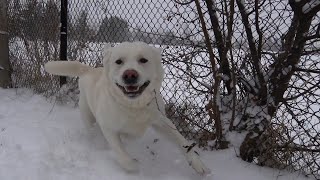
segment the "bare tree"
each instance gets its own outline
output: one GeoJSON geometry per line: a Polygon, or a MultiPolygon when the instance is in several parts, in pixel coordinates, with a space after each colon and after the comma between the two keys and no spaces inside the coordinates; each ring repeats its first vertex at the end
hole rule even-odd
{"type": "Polygon", "coordinates": [[[317,114],[313,112],[312,106],[320,104],[320,98],[316,94],[320,92],[320,87],[318,81],[320,64],[314,60],[311,55],[319,52],[319,48],[314,45],[320,41],[320,29],[319,18],[320,2],[315,0],[307,1],[261,1],[221,0],[217,1],[209,0],[202,1],[196,0],[185,1],[181,0],[174,0],[177,5],[192,7],[198,16],[191,20],[190,23],[198,23],[201,30],[196,35],[204,36],[204,43],[195,44],[198,53],[182,51],[179,58],[187,57],[193,61],[181,61],[194,68],[184,69],[193,79],[189,85],[195,90],[205,94],[207,104],[205,108],[208,114],[208,122],[212,123],[215,140],[215,148],[226,148],[226,135],[233,131],[247,133],[240,147],[240,156],[243,160],[251,162],[256,161],[261,165],[266,165],[278,167],[283,167],[295,158],[294,153],[298,151],[316,153],[308,156],[313,158],[312,162],[315,167],[320,168],[316,163],[320,151],[319,147],[320,139],[316,137],[320,131],[315,129],[313,133],[307,133],[310,127],[305,129],[303,135],[308,142],[301,141],[298,143],[297,137],[302,135],[298,129],[290,128],[297,124],[303,127],[300,115],[304,112],[308,116],[314,119],[311,124],[318,126],[320,122],[317,114]],[[198,83],[204,88],[195,88],[193,84],[200,78],[193,69],[200,67],[198,63],[199,56],[203,58],[202,68],[212,76],[211,81],[207,80],[198,83]],[[265,42],[276,42],[275,39],[279,39],[275,48],[264,48],[269,45],[265,42]],[[285,121],[279,121],[284,112],[288,115],[285,121]],[[286,155],[285,149],[291,151],[286,155]],[[205,51],[207,56],[200,54],[205,51]],[[316,81],[310,84],[310,79],[316,81]],[[299,87],[298,83],[305,85],[299,87]],[[309,106],[303,106],[305,102],[309,106]],[[278,22],[274,23],[275,17],[278,22]],[[282,133],[286,133],[285,137],[282,133]]]}
{"type": "Polygon", "coordinates": [[[110,16],[112,17],[105,17],[100,26],[97,34],[96,37],[99,40],[104,40],[107,42],[121,42],[129,40],[131,36],[131,34],[129,30],[129,25],[127,21],[121,18],[114,16],[110,16]]]}

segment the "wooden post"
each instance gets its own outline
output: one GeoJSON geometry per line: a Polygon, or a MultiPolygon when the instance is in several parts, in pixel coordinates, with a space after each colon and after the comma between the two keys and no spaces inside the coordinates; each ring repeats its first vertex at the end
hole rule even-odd
{"type": "MultiPolygon", "coordinates": [[[[68,0],[61,0],[61,22],[60,47],[60,60],[67,61],[67,27],[68,9],[68,0]]],[[[66,84],[66,78],[65,76],[61,76],[60,79],[60,87],[65,84],[66,84]]]]}
{"type": "Polygon", "coordinates": [[[0,0],[0,87],[7,88],[9,88],[11,86],[11,82],[9,56],[9,50],[8,29],[7,10],[7,0],[0,0]]]}

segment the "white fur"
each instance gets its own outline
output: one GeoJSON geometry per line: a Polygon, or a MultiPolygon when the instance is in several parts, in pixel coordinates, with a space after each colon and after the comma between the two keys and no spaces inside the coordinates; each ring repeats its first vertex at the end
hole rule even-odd
{"type": "Polygon", "coordinates": [[[93,68],[87,65],[79,63],[80,62],[74,61],[53,61],[45,64],[45,70],[49,73],[57,75],[70,76],[80,76],[88,71],[93,70],[93,68]]]}
{"type": "Polygon", "coordinates": [[[90,125],[97,122],[110,146],[115,152],[117,156],[117,161],[125,170],[130,172],[138,170],[137,162],[131,158],[124,148],[120,138],[121,135],[137,137],[142,136],[148,127],[151,126],[171,139],[178,144],[181,150],[185,155],[188,162],[199,174],[204,174],[209,172],[208,168],[202,163],[196,152],[192,150],[187,152],[186,146],[191,144],[177,131],[175,126],[165,115],[164,102],[160,94],[160,89],[164,73],[161,61],[161,50],[158,49],[141,42],[136,42],[130,43],[126,42],[117,46],[105,50],[103,62],[104,68],[91,68],[80,63],[56,61],[47,63],[45,66],[46,71],[57,75],[80,76],[79,82],[80,96],[79,107],[83,118],[90,125]],[[125,95],[116,84],[124,85],[121,78],[126,69],[133,69],[137,71],[139,76],[138,84],[142,85],[145,81],[149,80],[150,84],[141,95],[135,98],[130,98],[125,95]],[[149,61],[143,64],[138,61],[142,57],[149,61]],[[119,59],[123,60],[123,64],[119,65],[114,62],[119,59]]]}

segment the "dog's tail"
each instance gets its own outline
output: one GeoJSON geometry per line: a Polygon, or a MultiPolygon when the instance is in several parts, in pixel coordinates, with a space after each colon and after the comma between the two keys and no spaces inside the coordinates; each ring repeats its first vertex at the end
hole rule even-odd
{"type": "Polygon", "coordinates": [[[76,61],[52,61],[45,64],[45,69],[47,72],[55,75],[68,76],[74,77],[75,76],[80,76],[93,69],[93,68],[89,66],[76,61]]]}

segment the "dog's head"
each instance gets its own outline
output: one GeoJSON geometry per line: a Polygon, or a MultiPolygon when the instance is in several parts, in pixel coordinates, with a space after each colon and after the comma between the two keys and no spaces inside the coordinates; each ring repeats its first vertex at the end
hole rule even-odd
{"type": "Polygon", "coordinates": [[[104,66],[106,75],[109,83],[108,84],[111,95],[121,104],[127,106],[140,108],[146,106],[154,97],[156,92],[160,89],[164,74],[161,62],[161,50],[158,48],[152,47],[142,42],[124,42],[115,47],[106,49],[104,53],[104,66]]]}

